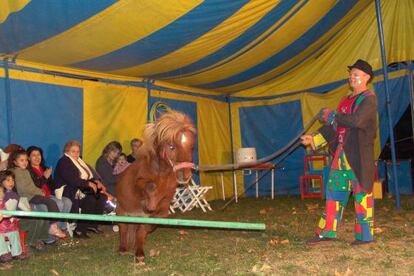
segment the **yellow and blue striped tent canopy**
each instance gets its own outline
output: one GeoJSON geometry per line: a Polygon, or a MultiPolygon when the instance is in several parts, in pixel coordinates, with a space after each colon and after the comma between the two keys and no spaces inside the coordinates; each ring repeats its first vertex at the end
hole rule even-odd
{"type": "MultiPolygon", "coordinates": [[[[376,70],[382,68],[374,0],[216,0],[153,0],[149,1],[127,0],[67,0],[63,1],[45,0],[3,0],[0,6],[0,55],[19,60],[130,77],[140,77],[207,90],[212,93],[231,94],[249,97],[254,96],[266,96],[308,89],[344,79],[346,67],[360,57],[371,63],[376,70]]],[[[388,63],[414,59],[413,41],[414,37],[414,2],[410,0],[382,0],[384,28],[388,63]]]]}

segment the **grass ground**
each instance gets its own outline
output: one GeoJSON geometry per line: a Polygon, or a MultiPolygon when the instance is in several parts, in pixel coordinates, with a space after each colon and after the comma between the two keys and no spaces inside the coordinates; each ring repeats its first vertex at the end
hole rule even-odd
{"type": "Polygon", "coordinates": [[[402,211],[396,212],[393,199],[376,200],[375,218],[376,243],[353,248],[349,244],[353,239],[353,202],[350,202],[345,212],[344,223],[340,230],[336,241],[317,246],[309,247],[303,242],[312,235],[323,208],[323,202],[315,199],[301,200],[297,197],[278,197],[274,200],[266,199],[243,199],[222,211],[223,201],[212,202],[213,212],[206,213],[196,210],[183,214],[173,215],[177,218],[209,220],[218,220],[266,223],[267,230],[263,232],[237,231],[185,228],[160,228],[150,235],[145,246],[147,257],[145,266],[135,264],[133,256],[121,256],[117,255],[118,236],[107,228],[104,234],[94,236],[89,240],[73,241],[49,247],[45,252],[34,252],[29,260],[17,262],[0,267],[0,274],[15,275],[300,275],[414,275],[414,197],[402,197],[402,211]]]}

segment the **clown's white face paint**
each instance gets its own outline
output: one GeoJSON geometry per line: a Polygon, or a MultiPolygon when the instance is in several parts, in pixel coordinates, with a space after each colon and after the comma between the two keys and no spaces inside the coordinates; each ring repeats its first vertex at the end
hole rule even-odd
{"type": "Polygon", "coordinates": [[[366,89],[366,85],[369,79],[369,75],[362,71],[356,68],[353,68],[349,73],[348,81],[350,86],[354,92],[357,91],[364,90],[366,89]]]}

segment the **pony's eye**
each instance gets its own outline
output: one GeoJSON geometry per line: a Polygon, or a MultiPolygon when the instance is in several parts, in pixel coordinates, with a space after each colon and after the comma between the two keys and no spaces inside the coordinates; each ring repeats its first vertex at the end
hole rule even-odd
{"type": "Polygon", "coordinates": [[[175,151],[175,146],[171,144],[170,146],[169,144],[169,149],[173,151],[174,149],[175,151]]]}

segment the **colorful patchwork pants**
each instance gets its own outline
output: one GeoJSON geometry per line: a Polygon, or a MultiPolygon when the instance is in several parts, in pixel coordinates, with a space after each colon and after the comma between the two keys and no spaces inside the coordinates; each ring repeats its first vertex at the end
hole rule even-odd
{"type": "Polygon", "coordinates": [[[336,238],[337,230],[341,222],[342,216],[351,192],[352,191],[354,195],[356,217],[355,224],[355,239],[363,241],[373,241],[373,222],[374,202],[373,193],[367,193],[363,190],[354,173],[348,163],[344,151],[339,147],[332,162],[330,174],[326,190],[326,208],[320,220],[316,234],[322,237],[336,238]]]}

